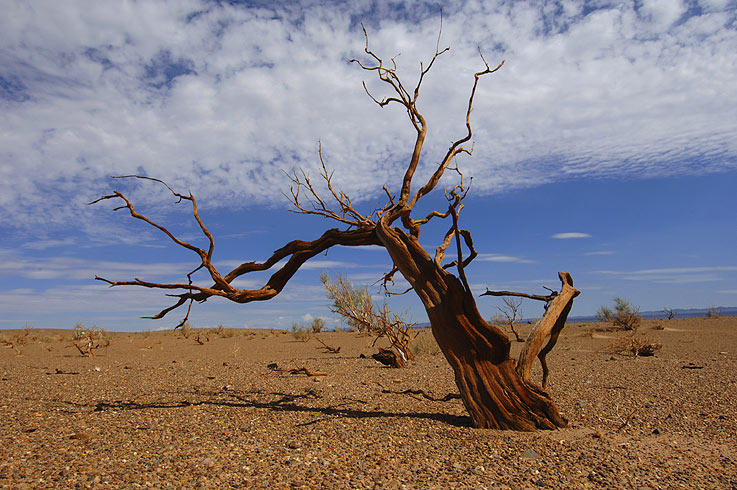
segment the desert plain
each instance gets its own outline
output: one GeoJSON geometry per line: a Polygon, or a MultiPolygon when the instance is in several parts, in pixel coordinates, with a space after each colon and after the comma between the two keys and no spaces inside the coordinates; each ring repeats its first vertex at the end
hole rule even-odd
{"type": "Polygon", "coordinates": [[[566,429],[528,433],[474,429],[460,400],[432,401],[404,390],[422,390],[439,398],[456,391],[452,372],[427,330],[417,332],[413,344],[417,359],[404,369],[389,369],[369,357],[382,343],[354,332],[323,332],[306,340],[281,330],[194,330],[185,338],[178,330],[109,334],[110,345],[84,357],[72,344],[72,330],[0,331],[0,339],[10,341],[0,347],[0,489],[73,488],[412,489],[525,489],[530,488],[737,489],[737,317],[643,321],[638,333],[663,346],[651,357],[612,353],[629,333],[603,330],[603,323],[569,324],[548,359],[551,373],[547,389],[570,424],[566,429]],[[341,349],[330,353],[323,344],[341,349]]]}

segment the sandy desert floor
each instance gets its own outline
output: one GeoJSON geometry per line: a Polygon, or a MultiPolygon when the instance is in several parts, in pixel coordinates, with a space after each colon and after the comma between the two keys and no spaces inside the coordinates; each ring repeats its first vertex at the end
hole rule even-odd
{"type": "MultiPolygon", "coordinates": [[[[660,488],[737,489],[737,317],[644,322],[639,331],[664,346],[654,357],[637,358],[610,354],[610,346],[627,334],[594,330],[604,324],[569,324],[549,359],[551,374],[548,391],[571,423],[568,429],[530,433],[472,429],[461,401],[437,402],[386,392],[417,388],[440,396],[456,391],[451,371],[426,330],[414,341],[419,358],[406,369],[390,369],[359,355],[376,352],[371,339],[347,332],[319,333],[324,343],[341,348],[339,354],[325,352],[318,340],[298,341],[288,332],[248,331],[199,332],[202,346],[195,339],[197,330],[187,338],[176,332],[113,333],[110,346],[96,351],[96,357],[83,357],[71,344],[71,330],[32,330],[20,347],[0,346],[0,488],[331,488],[379,489],[450,488],[660,488]],[[273,362],[284,369],[306,367],[327,376],[280,373],[266,367],[273,362]]],[[[0,339],[11,340],[24,332],[0,330],[0,339]]]]}

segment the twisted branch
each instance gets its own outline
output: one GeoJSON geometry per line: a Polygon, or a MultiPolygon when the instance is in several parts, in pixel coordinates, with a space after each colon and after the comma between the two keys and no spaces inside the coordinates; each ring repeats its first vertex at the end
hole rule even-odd
{"type": "Polygon", "coordinates": [[[173,305],[160,311],[156,315],[144,317],[154,319],[162,318],[170,312],[189,302],[187,313],[179,325],[188,319],[193,301],[202,302],[213,296],[223,297],[238,303],[268,300],[279,294],[285,285],[306,261],[318,254],[336,245],[351,246],[382,245],[372,228],[364,226],[353,230],[328,229],[319,239],[311,241],[294,240],[277,250],[265,262],[244,262],[223,276],[212,263],[212,256],[214,249],[214,239],[197,212],[196,200],[191,194],[187,196],[174,191],[164,182],[158,179],[140,176],[126,176],[159,182],[165,186],[180,200],[192,201],[194,216],[202,231],[208,238],[210,245],[207,252],[175,236],[165,227],[137,212],[129,199],[117,190],[88,204],[92,204],[111,199],[120,199],[125,203],[114,210],[128,209],[132,217],[141,220],[158,229],[178,245],[199,254],[201,261],[200,265],[187,274],[188,283],[161,283],[146,281],[136,278],[132,280],[114,281],[98,276],[94,279],[107,283],[110,287],[123,286],[135,286],[166,290],[180,290],[185,292],[166,295],[178,299],[173,305]],[[284,259],[287,261],[271,275],[266,283],[260,289],[237,289],[231,283],[237,278],[248,273],[268,270],[284,259]],[[214,282],[208,287],[193,284],[192,275],[202,268],[207,269],[214,282]]]}

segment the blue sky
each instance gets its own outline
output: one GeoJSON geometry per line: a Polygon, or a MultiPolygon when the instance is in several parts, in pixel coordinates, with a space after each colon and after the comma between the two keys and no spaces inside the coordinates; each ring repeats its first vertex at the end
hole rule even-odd
{"type": "MultiPolygon", "coordinates": [[[[381,185],[397,189],[413,144],[413,131],[399,107],[378,108],[363,92],[362,79],[377,95],[386,95],[380,84],[346,60],[363,54],[362,22],[368,27],[372,48],[387,58],[398,54],[399,74],[413,86],[421,62],[432,58],[440,20],[435,2],[404,2],[402,8],[379,2],[287,2],[275,8],[268,2],[4,2],[0,37],[0,328],[73,326],[77,321],[115,330],[152,330],[174,326],[184,312],[156,321],[138,319],[171,304],[161,292],[132,288],[107,288],[92,277],[178,282],[197,264],[196,258],[107,203],[90,206],[84,204],[116,188],[127,192],[140,210],[203,245],[188,211],[153,183],[112,182],[110,175],[137,173],[163,179],[180,192],[192,191],[216,240],[215,262],[225,269],[246,260],[261,260],[291,239],[312,240],[335,223],[287,212],[288,171],[302,168],[316,176],[318,140],[336,184],[367,210],[382,198],[381,185]]],[[[473,290],[508,289],[542,293],[542,286],[557,287],[556,271],[568,270],[581,291],[572,315],[587,315],[619,295],[646,310],[737,305],[737,7],[734,1],[653,1],[633,2],[445,2],[441,46],[450,46],[425,80],[419,106],[430,126],[419,176],[428,175],[451,141],[463,135],[464,110],[481,48],[490,63],[507,60],[501,71],[482,80],[472,115],[475,154],[457,162],[474,183],[461,216],[462,226],[471,230],[480,255],[467,271],[473,290]]],[[[193,308],[193,326],[284,327],[320,316],[334,323],[319,283],[319,273],[343,274],[359,285],[372,285],[391,264],[380,248],[332,250],[308,263],[276,300],[242,306],[214,299],[193,308]]],[[[427,321],[419,301],[409,295],[390,300],[395,310],[408,310],[413,321],[427,321]]],[[[423,231],[422,242],[432,251],[441,239],[446,224],[423,231]]],[[[477,302],[484,315],[494,315],[498,301],[486,297],[477,302]]],[[[239,279],[242,287],[261,286],[265,276],[239,279]]],[[[539,316],[539,304],[525,304],[524,316],[539,316]]]]}

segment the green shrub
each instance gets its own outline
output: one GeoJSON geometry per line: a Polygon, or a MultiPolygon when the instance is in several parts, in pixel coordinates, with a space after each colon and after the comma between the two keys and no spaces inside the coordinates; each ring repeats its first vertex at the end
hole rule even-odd
{"type": "Polygon", "coordinates": [[[614,310],[602,305],[597,311],[596,316],[598,320],[612,323],[615,326],[623,330],[635,330],[641,324],[642,318],[639,314],[639,308],[632,305],[627,301],[621,298],[614,297],[614,310]]]}

